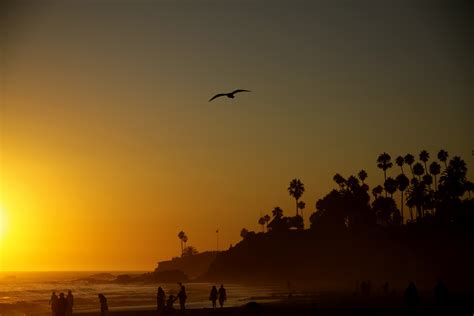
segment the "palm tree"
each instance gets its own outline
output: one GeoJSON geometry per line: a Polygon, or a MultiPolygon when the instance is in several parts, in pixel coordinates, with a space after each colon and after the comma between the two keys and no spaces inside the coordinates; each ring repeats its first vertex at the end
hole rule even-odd
{"type": "Polygon", "coordinates": [[[430,155],[429,157],[429,153],[425,150],[422,150],[419,155],[419,158],[424,164],[426,174],[428,171],[427,164],[427,160],[428,162],[430,155]]]}
{"type": "Polygon", "coordinates": [[[346,181],[344,177],[343,177],[338,173],[337,173],[333,176],[333,180],[337,183],[335,184],[338,184],[341,190],[344,189],[344,188],[346,181]]]}
{"type": "Polygon", "coordinates": [[[358,174],[358,176],[362,183],[364,184],[365,179],[369,176],[368,175],[366,171],[364,170],[360,170],[358,174]]]}
{"type": "Polygon", "coordinates": [[[435,188],[436,191],[437,189],[437,175],[439,175],[441,171],[441,167],[440,164],[435,161],[434,161],[430,164],[429,168],[430,172],[430,174],[432,174],[434,178],[435,188]]]}
{"type": "Polygon", "coordinates": [[[267,213],[264,217],[263,215],[263,217],[265,221],[267,225],[269,221],[270,223],[271,218],[267,213]]]}
{"type": "Polygon", "coordinates": [[[442,149],[438,152],[437,158],[438,157],[439,160],[445,164],[445,168],[447,168],[447,161],[449,154],[448,156],[448,152],[442,149]]]}
{"type": "Polygon", "coordinates": [[[272,214],[274,218],[279,218],[283,217],[283,211],[280,207],[276,206],[272,211],[272,214]]]}
{"type": "Polygon", "coordinates": [[[377,185],[377,186],[373,188],[372,193],[375,199],[377,199],[379,196],[383,191],[384,190],[382,186],[381,185],[377,185]]]}
{"type": "Polygon", "coordinates": [[[388,177],[384,183],[384,188],[387,193],[389,193],[391,198],[393,198],[393,194],[396,192],[398,185],[397,181],[391,177],[388,177]]]}
{"type": "Polygon", "coordinates": [[[421,174],[422,176],[425,172],[424,168],[422,164],[418,162],[413,167],[413,169],[414,175],[418,176],[419,181],[421,181],[421,174]]]}
{"type": "Polygon", "coordinates": [[[182,255],[184,250],[183,243],[184,238],[186,235],[184,231],[180,231],[178,234],[178,238],[180,239],[181,245],[181,255],[182,255]]]}
{"type": "MultiPolygon", "coordinates": [[[[404,216],[404,202],[403,200],[404,196],[404,192],[407,188],[409,185],[409,179],[402,173],[396,177],[396,180],[398,185],[398,189],[401,193],[401,212],[402,222],[403,224],[404,216]]],[[[410,211],[411,219],[412,220],[413,220],[413,216],[411,212],[410,211]]]]}
{"type": "Polygon", "coordinates": [[[259,223],[262,227],[262,232],[265,232],[264,228],[265,222],[266,224],[264,217],[260,217],[258,221],[258,225],[259,223]]]}
{"type": "Polygon", "coordinates": [[[185,235],[182,240],[184,244],[184,249],[186,249],[187,245],[188,237],[189,236],[185,235]]]}
{"type": "Polygon", "coordinates": [[[401,169],[402,174],[404,174],[403,166],[404,164],[404,158],[402,156],[398,156],[395,161],[396,161],[396,163],[401,169]]]}
{"type": "Polygon", "coordinates": [[[386,170],[392,167],[391,158],[389,154],[385,152],[381,154],[380,154],[377,160],[377,167],[383,170],[384,174],[384,181],[386,181],[386,170]]]}
{"type": "Polygon", "coordinates": [[[468,196],[470,200],[471,198],[471,192],[473,192],[474,190],[474,183],[468,180],[466,181],[465,182],[465,189],[468,193],[468,196]]]}
{"type": "Polygon", "coordinates": [[[298,215],[298,201],[300,197],[301,197],[305,190],[304,185],[301,181],[300,179],[293,179],[290,183],[288,189],[290,196],[294,197],[296,202],[296,215],[298,215]]]}
{"type": "Polygon", "coordinates": [[[415,175],[414,174],[412,166],[415,160],[414,161],[414,157],[413,155],[408,153],[408,154],[405,155],[404,160],[407,165],[409,165],[412,175],[412,177],[413,179],[415,175]]]}
{"type": "Polygon", "coordinates": [[[304,222],[303,211],[305,207],[305,205],[306,205],[304,201],[299,201],[298,204],[298,208],[301,212],[301,216],[303,220],[303,229],[304,227],[304,222]]]}

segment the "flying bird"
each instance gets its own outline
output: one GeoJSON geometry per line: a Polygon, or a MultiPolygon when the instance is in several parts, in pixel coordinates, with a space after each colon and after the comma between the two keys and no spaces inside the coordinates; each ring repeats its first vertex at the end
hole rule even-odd
{"type": "Polygon", "coordinates": [[[227,96],[229,98],[234,98],[236,93],[243,92],[251,92],[250,90],[238,89],[228,93],[223,93],[217,94],[210,99],[209,102],[219,97],[223,96],[227,96]]]}

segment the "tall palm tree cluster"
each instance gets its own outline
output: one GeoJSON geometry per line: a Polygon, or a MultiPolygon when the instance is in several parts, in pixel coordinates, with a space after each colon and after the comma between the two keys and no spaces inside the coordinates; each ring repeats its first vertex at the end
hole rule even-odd
{"type": "MultiPolygon", "coordinates": [[[[374,186],[371,191],[366,182],[368,175],[366,171],[362,170],[355,176],[350,175],[347,179],[338,173],[333,178],[338,187],[316,202],[316,211],[310,216],[311,228],[319,227],[334,228],[353,228],[373,226],[401,226],[408,223],[450,223],[468,220],[474,224],[474,199],[471,199],[471,193],[474,189],[474,184],[467,179],[467,165],[461,158],[456,156],[449,160],[448,151],[440,150],[437,155],[437,159],[430,160],[430,155],[425,149],[418,154],[418,162],[412,154],[396,157],[394,162],[389,154],[384,152],[377,157],[377,167],[383,171],[384,179],[383,184],[374,186]],[[394,174],[390,175],[392,170],[396,170],[394,174]]],[[[289,185],[288,192],[295,200],[295,207],[296,213],[294,217],[285,217],[281,208],[277,206],[272,211],[272,217],[266,215],[259,218],[258,222],[262,227],[264,233],[266,224],[267,231],[278,231],[294,229],[299,230],[305,229],[302,214],[306,204],[300,200],[305,190],[304,185],[300,179],[292,179],[289,185]]],[[[247,229],[243,229],[241,235],[244,239],[250,233],[247,229]]]]}
{"type": "Polygon", "coordinates": [[[474,202],[471,198],[474,184],[466,179],[467,169],[465,162],[459,157],[454,157],[449,161],[447,151],[441,149],[437,155],[437,159],[430,162],[430,155],[426,150],[422,150],[418,156],[418,162],[412,154],[395,157],[395,163],[399,169],[399,174],[393,177],[387,174],[394,164],[390,155],[384,152],[377,159],[377,167],[383,171],[384,184],[375,186],[372,190],[373,200],[370,204],[369,188],[365,183],[368,174],[362,169],[358,174],[358,178],[350,176],[347,180],[338,173],[333,178],[339,188],[331,192],[316,203],[316,211],[310,218],[312,226],[324,223],[331,225],[359,226],[359,224],[378,224],[384,226],[397,226],[413,222],[430,222],[447,223],[464,218],[474,216],[474,202]],[[399,208],[394,198],[399,191],[399,208]],[[409,216],[405,217],[405,206],[408,206],[409,216]],[[466,191],[469,197],[463,200],[466,191]],[[408,165],[409,172],[405,170],[408,165]]]}

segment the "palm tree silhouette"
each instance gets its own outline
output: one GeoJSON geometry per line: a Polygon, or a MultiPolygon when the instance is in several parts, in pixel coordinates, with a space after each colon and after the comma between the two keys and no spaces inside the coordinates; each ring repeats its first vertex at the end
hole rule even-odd
{"type": "Polygon", "coordinates": [[[449,154],[448,156],[448,152],[442,149],[438,152],[437,158],[438,157],[439,160],[445,164],[445,168],[447,168],[447,161],[449,154]]]}
{"type": "Polygon", "coordinates": [[[280,207],[276,206],[272,211],[272,214],[274,218],[279,218],[283,217],[283,211],[280,207]]]}
{"type": "Polygon", "coordinates": [[[304,201],[299,201],[297,205],[298,208],[301,212],[301,217],[303,221],[303,229],[304,227],[304,222],[303,211],[305,207],[305,205],[306,205],[304,201]]]}
{"type": "Polygon", "coordinates": [[[474,183],[470,181],[465,181],[465,189],[468,193],[469,200],[470,198],[471,200],[471,192],[473,192],[474,190],[474,183]]]}
{"type": "Polygon", "coordinates": [[[405,155],[404,160],[407,165],[409,165],[412,175],[412,177],[413,179],[415,175],[414,174],[412,166],[415,160],[413,155],[408,153],[408,154],[405,155]]]}
{"type": "Polygon", "coordinates": [[[184,239],[186,236],[185,232],[184,231],[180,231],[178,234],[178,238],[180,239],[181,247],[181,255],[183,255],[184,248],[183,245],[184,239]]]}
{"type": "MultiPolygon", "coordinates": [[[[270,222],[271,218],[268,214],[267,214],[263,216],[264,221],[265,219],[265,224],[269,225],[267,224],[270,222]]],[[[268,227],[267,230],[268,232],[268,227]]]]}
{"type": "Polygon", "coordinates": [[[381,185],[378,185],[372,189],[372,193],[375,199],[376,199],[380,196],[384,189],[381,185]]]}
{"type": "Polygon", "coordinates": [[[413,167],[413,169],[414,175],[418,176],[418,180],[421,181],[421,177],[425,172],[425,170],[422,164],[418,162],[413,167]]]}
{"type": "Polygon", "coordinates": [[[429,168],[430,172],[430,174],[432,174],[434,178],[435,188],[436,191],[437,189],[437,177],[440,173],[441,172],[441,168],[440,164],[435,161],[434,161],[430,164],[429,168]]]}
{"type": "Polygon", "coordinates": [[[396,163],[401,169],[402,174],[404,174],[403,166],[404,162],[404,158],[402,156],[398,156],[395,160],[396,163]]]}
{"type": "Polygon", "coordinates": [[[427,162],[429,159],[429,154],[426,150],[422,150],[419,155],[419,159],[423,162],[426,174],[428,172],[427,163],[427,162]]]}
{"type": "Polygon", "coordinates": [[[288,189],[290,196],[294,197],[296,202],[296,215],[298,215],[298,201],[300,197],[301,197],[305,190],[304,185],[301,181],[302,180],[294,178],[290,183],[288,189]]]}
{"type": "Polygon", "coordinates": [[[360,170],[358,174],[358,176],[362,183],[364,184],[365,179],[369,176],[368,175],[366,171],[364,170],[360,170]]]}
{"type": "Polygon", "coordinates": [[[338,173],[336,173],[333,178],[333,179],[336,183],[337,184],[338,184],[341,190],[345,188],[344,187],[346,182],[345,178],[344,178],[338,173]]]}
{"type": "Polygon", "coordinates": [[[265,217],[260,217],[258,221],[258,225],[259,223],[262,227],[262,232],[265,232],[264,226],[266,222],[264,218],[265,217]]]}
{"type": "Polygon", "coordinates": [[[393,194],[396,192],[398,185],[397,181],[391,177],[389,177],[385,180],[384,185],[384,187],[385,191],[389,193],[391,198],[393,198],[393,194]]]}
{"type": "MultiPolygon", "coordinates": [[[[386,170],[392,167],[391,158],[389,154],[385,152],[381,154],[380,154],[377,160],[377,167],[383,170],[384,174],[384,183],[387,179],[386,174],[386,170]]],[[[387,197],[387,193],[386,191],[386,195],[387,197]]]]}
{"type": "MultiPolygon", "coordinates": [[[[409,179],[402,173],[396,177],[396,180],[398,185],[398,189],[401,193],[401,202],[400,204],[401,208],[401,212],[402,222],[403,224],[404,216],[404,192],[407,188],[409,185],[409,179]]],[[[411,211],[410,212],[412,222],[413,220],[413,215],[411,211]]]]}

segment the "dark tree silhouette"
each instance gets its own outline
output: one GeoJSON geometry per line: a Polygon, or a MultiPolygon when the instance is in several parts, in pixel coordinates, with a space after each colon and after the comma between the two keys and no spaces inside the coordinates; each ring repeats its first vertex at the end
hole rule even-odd
{"type": "Polygon", "coordinates": [[[385,180],[384,184],[384,188],[387,193],[390,194],[390,197],[393,198],[393,194],[396,192],[398,185],[397,181],[394,179],[390,177],[389,177],[385,180]]]}
{"type": "Polygon", "coordinates": [[[385,226],[395,224],[399,225],[399,218],[398,214],[399,214],[395,201],[391,198],[385,197],[379,197],[373,202],[372,207],[377,217],[379,224],[385,226]]]}
{"type": "Polygon", "coordinates": [[[449,154],[448,156],[448,152],[442,149],[438,152],[438,154],[437,156],[440,161],[444,163],[445,167],[446,170],[447,168],[447,161],[449,154]]]}
{"type": "Polygon", "coordinates": [[[469,200],[470,198],[471,200],[471,194],[474,190],[474,183],[470,181],[465,181],[465,188],[468,193],[469,200]]]}
{"type": "Polygon", "coordinates": [[[199,253],[197,249],[193,246],[187,246],[189,247],[185,247],[183,251],[183,256],[190,256],[195,255],[199,253]]]}
{"type": "Polygon", "coordinates": [[[240,233],[240,237],[244,239],[246,238],[249,232],[246,228],[242,228],[241,232],[240,233]]]}
{"type": "Polygon", "coordinates": [[[427,162],[429,159],[429,154],[426,150],[422,150],[419,155],[420,162],[421,161],[422,161],[424,165],[425,172],[428,173],[427,162]]]}
{"type": "MultiPolygon", "coordinates": [[[[408,188],[409,184],[409,179],[402,173],[396,177],[396,181],[398,185],[398,189],[401,193],[401,201],[400,205],[401,211],[401,218],[403,224],[404,218],[404,193],[407,188],[408,188]]],[[[413,217],[412,212],[410,212],[411,219],[413,222],[413,217]]]]}
{"type": "Polygon", "coordinates": [[[377,159],[377,167],[383,170],[384,174],[384,182],[386,179],[386,173],[387,169],[391,168],[393,164],[391,162],[391,158],[389,154],[385,152],[384,151],[377,159]]]}
{"type": "Polygon", "coordinates": [[[379,197],[382,193],[384,190],[384,189],[381,185],[377,185],[377,186],[373,188],[372,193],[375,199],[379,197]]]}
{"type": "Polygon", "coordinates": [[[338,183],[339,187],[341,190],[344,189],[346,182],[345,178],[343,177],[338,173],[336,173],[333,178],[333,179],[336,183],[337,185],[338,183]]]}
{"type": "Polygon", "coordinates": [[[440,164],[435,161],[433,161],[429,166],[430,174],[433,175],[435,187],[435,190],[437,190],[437,177],[440,173],[441,172],[441,168],[440,164]]]}
{"type": "Polygon", "coordinates": [[[294,178],[290,183],[288,189],[290,196],[294,197],[296,202],[296,215],[298,215],[298,201],[300,197],[301,197],[305,190],[304,185],[301,181],[302,180],[294,178]]]}
{"type": "Polygon", "coordinates": [[[358,174],[359,179],[361,180],[363,184],[365,183],[365,179],[367,179],[368,175],[366,171],[364,170],[360,170],[358,174]]]}
{"type": "Polygon", "coordinates": [[[306,203],[303,201],[299,201],[297,207],[298,205],[298,208],[301,212],[301,217],[303,220],[303,226],[304,228],[304,223],[303,210],[305,209],[306,203]]]}
{"type": "Polygon", "coordinates": [[[178,238],[180,239],[181,247],[181,255],[183,255],[184,247],[184,239],[186,236],[185,232],[184,231],[180,231],[178,234],[178,238]]]}
{"type": "Polygon", "coordinates": [[[396,164],[400,167],[402,174],[404,174],[403,166],[405,161],[404,162],[404,158],[402,156],[398,156],[395,160],[396,164]]]}
{"type": "Polygon", "coordinates": [[[421,177],[425,172],[423,165],[420,163],[416,163],[413,167],[414,176],[415,175],[417,176],[419,181],[421,181],[421,177]]]}
{"type": "MultiPolygon", "coordinates": [[[[424,208],[428,191],[424,182],[415,178],[412,179],[410,187],[408,188],[408,192],[407,205],[411,207],[415,207],[417,211],[417,219],[422,219],[424,212],[424,208]]],[[[421,168],[424,167],[420,164],[421,168]]]]}
{"type": "Polygon", "coordinates": [[[283,217],[283,211],[280,207],[276,206],[272,211],[272,214],[274,218],[279,218],[283,217]]]}
{"type": "Polygon", "coordinates": [[[267,214],[263,216],[263,220],[264,219],[266,224],[268,224],[270,222],[271,218],[271,217],[267,214]]]}
{"type": "Polygon", "coordinates": [[[413,155],[408,153],[408,154],[405,155],[404,160],[407,165],[409,165],[412,174],[412,178],[416,177],[415,176],[412,166],[415,160],[413,155]]]}
{"type": "Polygon", "coordinates": [[[265,232],[264,228],[265,226],[264,227],[265,223],[266,223],[264,218],[262,217],[260,217],[258,221],[258,224],[262,226],[262,232],[265,232]]]}

